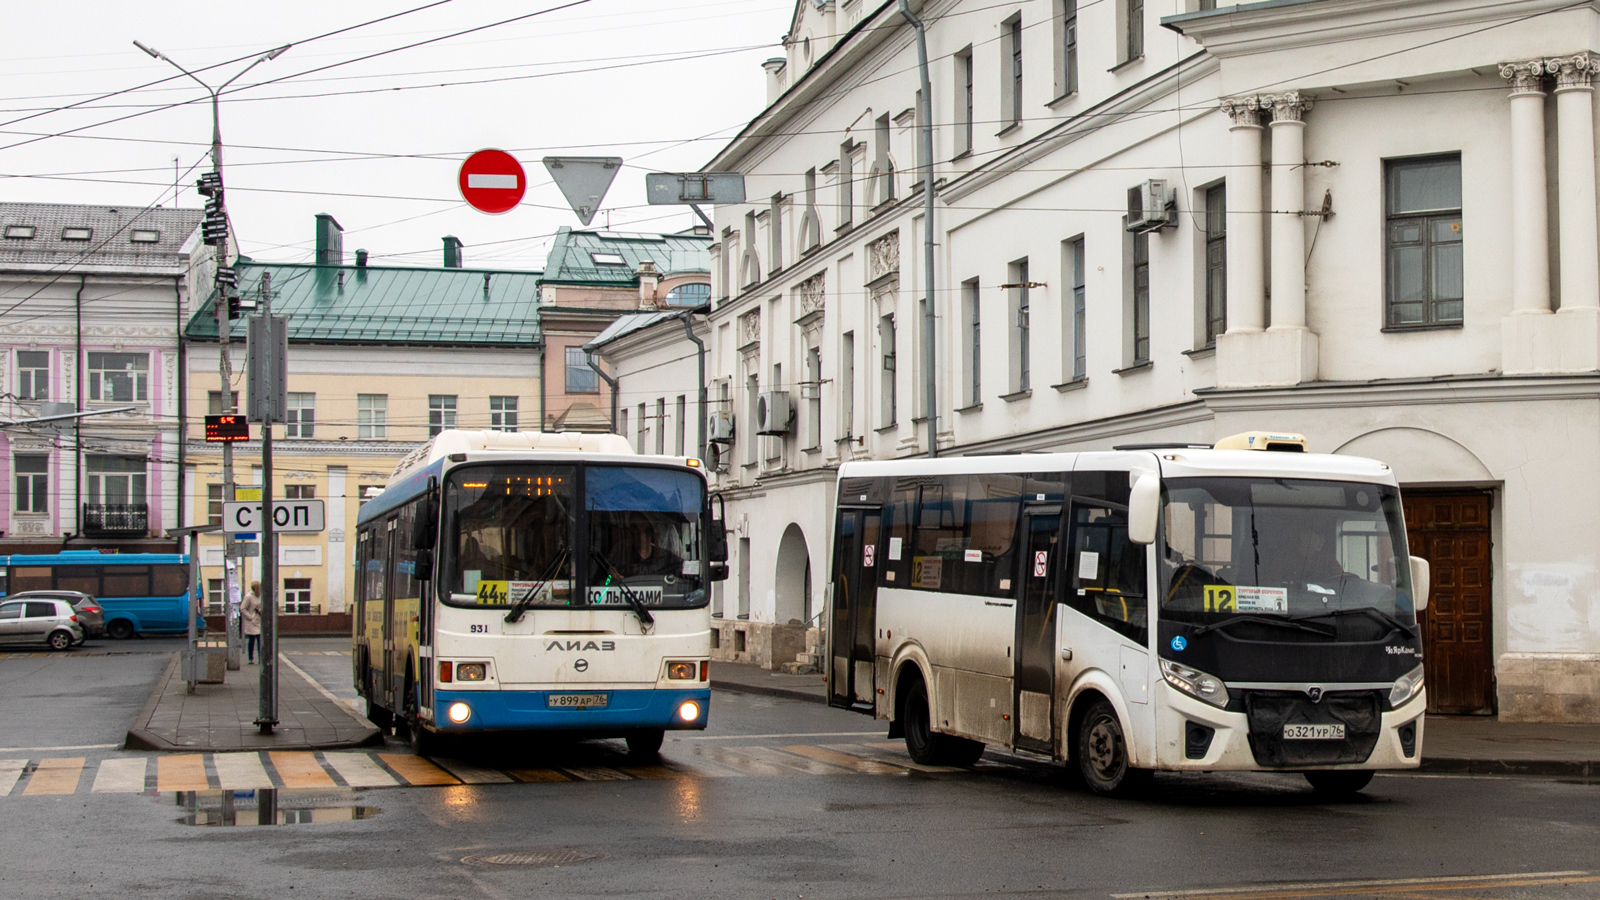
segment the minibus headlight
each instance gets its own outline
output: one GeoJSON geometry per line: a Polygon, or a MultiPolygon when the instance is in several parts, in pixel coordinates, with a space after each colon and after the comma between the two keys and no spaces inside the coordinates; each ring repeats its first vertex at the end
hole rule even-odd
{"type": "Polygon", "coordinates": [[[460,682],[483,682],[486,677],[486,663],[461,663],[456,666],[456,679],[460,682]]]}
{"type": "Polygon", "coordinates": [[[458,701],[451,704],[448,709],[448,716],[451,721],[457,724],[465,723],[471,716],[472,712],[470,707],[467,703],[458,701]]]}
{"type": "Polygon", "coordinates": [[[678,709],[678,714],[681,720],[688,722],[696,721],[700,714],[700,707],[698,702],[690,700],[682,703],[678,709]]]}
{"type": "Polygon", "coordinates": [[[1220,708],[1225,708],[1230,700],[1224,683],[1217,677],[1193,668],[1163,658],[1160,662],[1160,668],[1166,682],[1181,692],[1202,701],[1220,708]]]}
{"type": "Polygon", "coordinates": [[[1391,708],[1398,708],[1411,700],[1422,690],[1424,682],[1424,667],[1419,665],[1405,675],[1395,681],[1389,697],[1391,708]]]}
{"type": "Polygon", "coordinates": [[[696,680],[697,666],[693,661],[668,661],[666,665],[667,679],[672,680],[696,680]]]}

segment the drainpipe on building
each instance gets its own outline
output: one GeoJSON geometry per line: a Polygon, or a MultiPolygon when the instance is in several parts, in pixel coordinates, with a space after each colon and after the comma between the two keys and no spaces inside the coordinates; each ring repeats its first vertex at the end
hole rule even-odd
{"type": "MultiPolygon", "coordinates": [[[[82,299],[86,286],[86,274],[80,274],[80,284],[75,297],[76,367],[75,378],[75,412],[80,413],[84,411],[84,395],[85,363],[82,324],[82,299]]],[[[81,537],[83,523],[82,496],[83,474],[83,458],[81,434],[82,415],[74,419],[75,470],[74,501],[75,527],[73,537],[81,537]]]]}
{"type": "Polygon", "coordinates": [[[686,335],[697,346],[699,421],[698,458],[704,461],[707,455],[707,442],[708,416],[707,405],[708,399],[706,378],[705,345],[693,332],[690,317],[694,311],[683,312],[679,317],[686,335]]]}
{"type": "MultiPolygon", "coordinates": [[[[174,276],[176,322],[177,328],[177,459],[175,521],[178,528],[185,527],[184,508],[186,493],[185,449],[187,430],[187,385],[186,342],[184,337],[183,276],[174,276]]],[[[191,548],[197,546],[198,537],[194,536],[190,544],[191,548]]]]}
{"type": "Polygon", "coordinates": [[[547,429],[547,401],[545,364],[546,350],[542,341],[538,346],[539,408],[540,427],[539,431],[543,434],[547,429]]]}
{"type": "Polygon", "coordinates": [[[924,23],[911,12],[907,0],[899,0],[898,11],[915,29],[921,87],[922,146],[924,210],[925,264],[924,280],[926,381],[926,417],[928,425],[928,457],[937,457],[937,405],[935,356],[936,338],[934,296],[934,196],[931,88],[925,29],[924,23]]]}
{"type": "Polygon", "coordinates": [[[595,363],[594,351],[586,345],[584,350],[589,367],[611,388],[611,401],[610,424],[612,433],[617,433],[618,410],[619,402],[618,380],[602,372],[595,363]]]}

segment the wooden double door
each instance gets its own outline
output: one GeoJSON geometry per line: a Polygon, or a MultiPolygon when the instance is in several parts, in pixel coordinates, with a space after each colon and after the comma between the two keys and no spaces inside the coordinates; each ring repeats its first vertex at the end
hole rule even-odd
{"type": "Polygon", "coordinates": [[[1492,497],[1486,492],[1406,493],[1403,502],[1411,554],[1427,559],[1431,569],[1429,603],[1420,617],[1423,625],[1425,678],[1429,713],[1476,715],[1492,715],[1497,711],[1492,632],[1490,510],[1492,497]]]}

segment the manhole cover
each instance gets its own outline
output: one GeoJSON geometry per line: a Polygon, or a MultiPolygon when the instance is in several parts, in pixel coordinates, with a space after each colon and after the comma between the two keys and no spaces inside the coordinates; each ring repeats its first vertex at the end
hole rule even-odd
{"type": "Polygon", "coordinates": [[[537,867],[554,867],[589,862],[607,858],[604,854],[580,850],[554,850],[552,851],[524,851],[489,854],[475,854],[463,858],[461,862],[474,865],[537,867]]]}

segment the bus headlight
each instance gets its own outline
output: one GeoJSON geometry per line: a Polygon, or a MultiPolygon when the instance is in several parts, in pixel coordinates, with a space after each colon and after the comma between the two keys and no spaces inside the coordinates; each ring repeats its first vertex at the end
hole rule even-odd
{"type": "Polygon", "coordinates": [[[1215,676],[1163,658],[1160,662],[1160,668],[1166,682],[1185,694],[1220,708],[1226,707],[1229,701],[1229,695],[1223,681],[1215,676]]]}
{"type": "Polygon", "coordinates": [[[693,661],[668,661],[666,665],[667,679],[672,680],[696,680],[697,666],[693,661]]]}
{"type": "Polygon", "coordinates": [[[471,717],[472,713],[470,706],[464,702],[457,701],[451,704],[448,709],[448,717],[453,723],[460,724],[464,723],[471,717]]]}
{"type": "Polygon", "coordinates": [[[456,666],[456,679],[461,682],[483,682],[486,677],[486,663],[461,663],[456,666]]]}
{"type": "Polygon", "coordinates": [[[678,714],[681,720],[688,722],[696,721],[700,714],[700,707],[698,702],[690,700],[682,702],[678,709],[678,714]]]}
{"type": "Polygon", "coordinates": [[[1424,681],[1424,667],[1420,665],[1395,681],[1389,697],[1392,708],[1398,708],[1411,700],[1421,691],[1424,681]]]}

